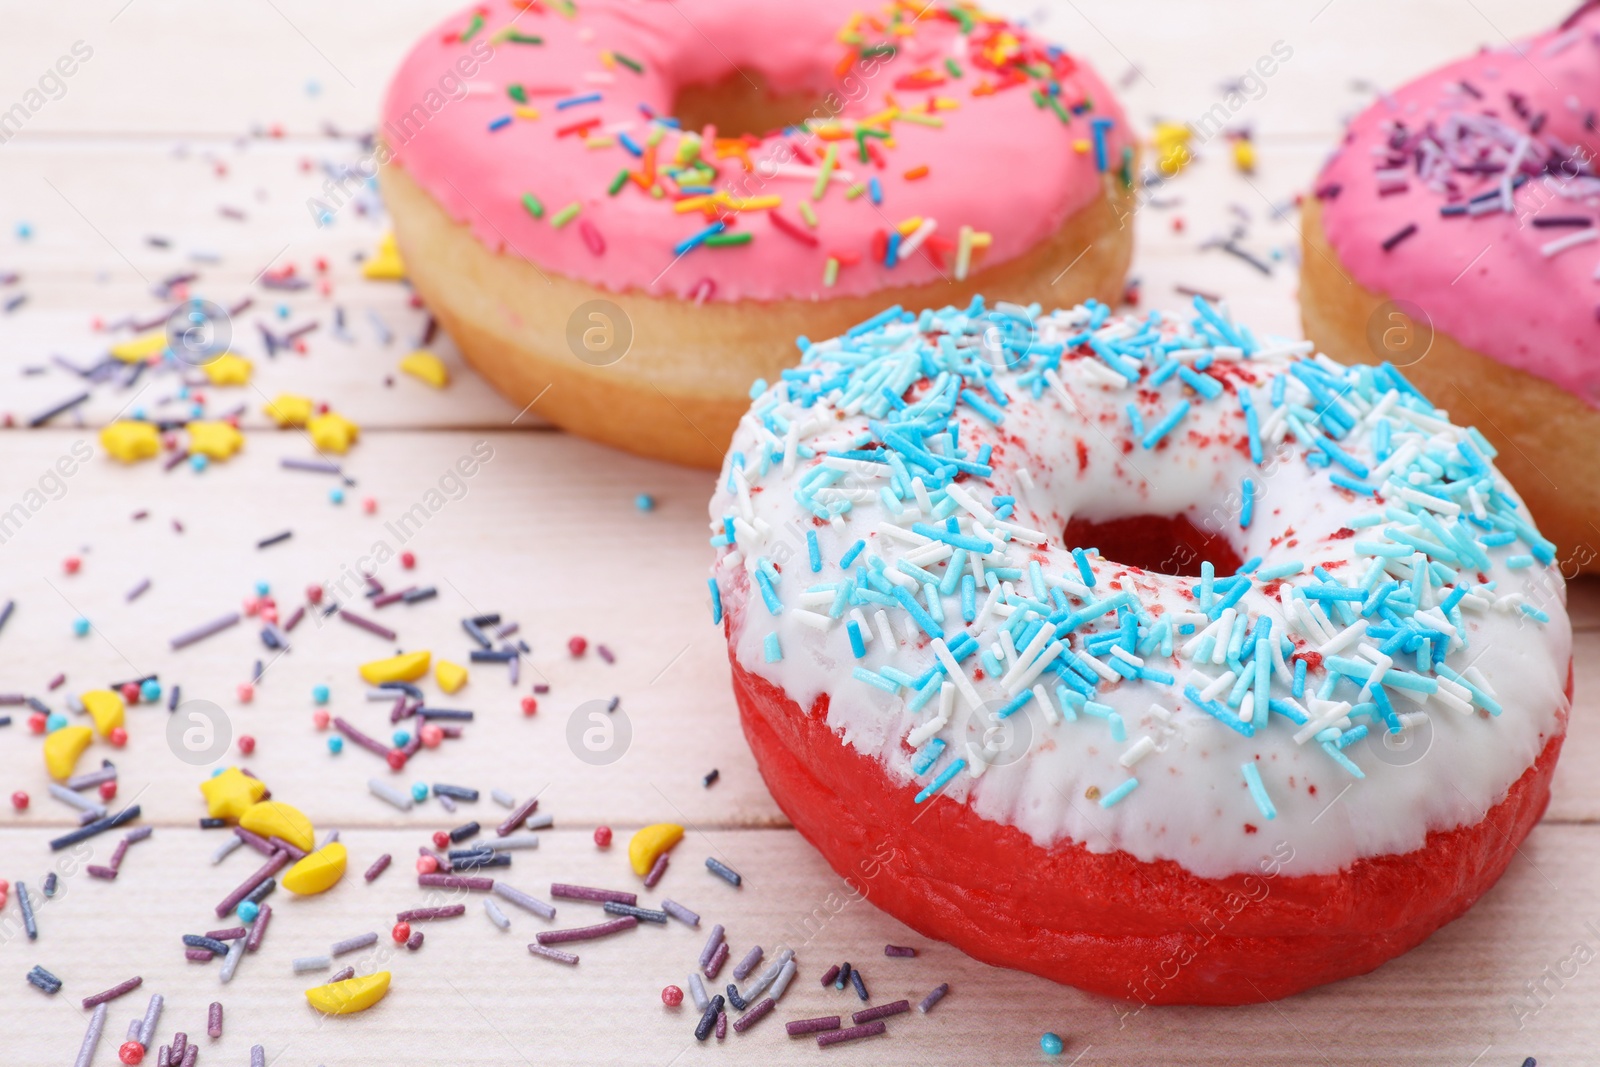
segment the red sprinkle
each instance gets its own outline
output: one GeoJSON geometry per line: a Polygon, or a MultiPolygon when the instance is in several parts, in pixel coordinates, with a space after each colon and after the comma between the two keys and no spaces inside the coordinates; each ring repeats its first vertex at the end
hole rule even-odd
{"type": "Polygon", "coordinates": [[[602,849],[609,848],[612,842],[613,836],[613,832],[610,827],[604,826],[600,826],[594,831],[593,838],[596,845],[602,849]]]}
{"type": "Polygon", "coordinates": [[[581,636],[574,636],[568,640],[567,646],[570,654],[575,658],[583,656],[587,648],[587,640],[581,636]]]}
{"type": "Polygon", "coordinates": [[[677,1007],[682,1004],[684,996],[683,990],[679,987],[675,985],[668,985],[662,990],[661,997],[664,1004],[669,1007],[677,1007]]]}
{"type": "Polygon", "coordinates": [[[19,811],[25,811],[29,806],[30,798],[27,792],[18,790],[11,795],[11,803],[15,810],[19,811]]]}

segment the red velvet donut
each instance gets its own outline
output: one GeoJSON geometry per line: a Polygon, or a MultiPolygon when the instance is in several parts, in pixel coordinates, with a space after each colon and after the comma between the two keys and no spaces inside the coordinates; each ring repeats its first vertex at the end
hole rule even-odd
{"type": "Polygon", "coordinates": [[[1545,807],[1570,705],[1570,636],[1560,572],[1476,433],[1451,426],[1391,368],[1343,368],[1294,344],[1264,342],[1205,304],[1196,318],[1112,319],[1098,306],[1048,315],[977,303],[916,317],[893,309],[843,338],[817,345],[745,418],[712,504],[715,609],[725,627],[742,725],[772,794],[797,827],[862,895],[909,925],[976,957],[1133,1002],[1235,1004],[1270,999],[1374,969],[1462,913],[1495,882],[1545,807]]]}

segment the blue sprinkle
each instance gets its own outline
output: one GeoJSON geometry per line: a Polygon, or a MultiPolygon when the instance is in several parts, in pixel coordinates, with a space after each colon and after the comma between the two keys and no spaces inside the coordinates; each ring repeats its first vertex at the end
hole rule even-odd
{"type": "Polygon", "coordinates": [[[858,666],[853,669],[852,677],[857,680],[876,687],[892,695],[896,694],[900,687],[893,681],[873,671],[858,666]]]}
{"type": "Polygon", "coordinates": [[[496,118],[488,123],[488,130],[491,132],[497,131],[509,125],[512,120],[511,116],[507,115],[496,118]]]}
{"type": "Polygon", "coordinates": [[[882,201],[882,191],[881,184],[876,176],[869,179],[868,188],[869,198],[874,205],[881,205],[882,201]]]}
{"type": "Polygon", "coordinates": [[[1097,118],[1091,121],[1096,168],[1100,172],[1105,172],[1108,168],[1107,132],[1113,124],[1113,120],[1106,118],[1097,118]]]}
{"type": "Polygon", "coordinates": [[[650,494],[642,493],[636,496],[635,501],[635,505],[638,510],[644,512],[649,512],[655,509],[655,500],[650,494]]]}
{"type": "Polygon", "coordinates": [[[1241,771],[1253,800],[1265,819],[1274,821],[1277,813],[1261,779],[1254,761],[1242,764],[1241,771]]]}
{"type": "Polygon", "coordinates": [[[554,106],[558,110],[564,110],[571,107],[601,101],[603,95],[597,91],[586,94],[564,98],[556,101],[554,106]]]}
{"type": "Polygon", "coordinates": [[[707,579],[712,601],[713,625],[720,625],[723,618],[723,606],[719,586],[714,578],[707,579]]]}
{"type": "Polygon", "coordinates": [[[967,765],[965,759],[957,759],[949,766],[932,782],[916,796],[914,802],[919,804],[924,802],[942,789],[967,765]]]}
{"type": "Polygon", "coordinates": [[[766,663],[772,663],[781,661],[783,657],[777,632],[771,632],[764,638],[764,658],[766,663]]]}
{"type": "Polygon", "coordinates": [[[806,537],[810,568],[813,573],[820,573],[822,566],[819,543],[815,530],[806,530],[806,537]]]}
{"type": "Polygon", "coordinates": [[[1248,529],[1252,521],[1255,490],[1254,481],[1245,477],[1242,481],[1242,500],[1240,518],[1240,528],[1248,529]]]}
{"type": "Polygon", "coordinates": [[[847,623],[846,629],[853,655],[858,659],[865,657],[866,650],[860,628],[856,621],[852,620],[847,623]]]}
{"type": "Polygon", "coordinates": [[[1143,448],[1147,450],[1153,449],[1166,435],[1172,431],[1187,414],[1191,407],[1190,402],[1186,400],[1180,402],[1174,409],[1145,435],[1141,442],[1143,448]]]}
{"type": "Polygon", "coordinates": [[[865,541],[858,539],[846,552],[840,560],[840,567],[847,570],[854,562],[865,547],[865,541]]]}
{"type": "Polygon", "coordinates": [[[1108,792],[1102,795],[1098,803],[1101,808],[1109,808],[1114,806],[1129,795],[1139,784],[1139,779],[1130,777],[1108,792]]]}
{"type": "Polygon", "coordinates": [[[940,738],[934,738],[914,756],[911,766],[914,774],[919,775],[925,774],[936,763],[947,747],[946,742],[940,738]]]}
{"type": "Polygon", "coordinates": [[[1095,575],[1087,559],[1086,554],[1082,548],[1072,548],[1072,553],[1084,585],[1091,588],[1095,587],[1095,575]]]}

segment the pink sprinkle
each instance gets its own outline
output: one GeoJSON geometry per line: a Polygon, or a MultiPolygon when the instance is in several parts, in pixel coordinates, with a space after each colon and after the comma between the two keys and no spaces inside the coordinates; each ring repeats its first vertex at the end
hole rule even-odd
{"type": "Polygon", "coordinates": [[[586,245],[594,256],[601,256],[605,253],[606,247],[605,242],[602,236],[589,220],[585,219],[579,221],[579,231],[586,245]]]}

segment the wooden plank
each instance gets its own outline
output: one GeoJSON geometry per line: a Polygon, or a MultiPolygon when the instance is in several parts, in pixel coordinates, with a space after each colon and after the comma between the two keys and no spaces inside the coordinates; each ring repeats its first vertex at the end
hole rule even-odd
{"type": "MultiPolygon", "coordinates": [[[[250,765],[284,798],[320,822],[401,825],[416,822],[366,794],[367,778],[459,782],[541,794],[583,823],[658,821],[667,805],[687,822],[764,826],[782,819],[759,780],[734,717],[723,638],[709,618],[705,503],[712,475],[630,458],[554,433],[371,435],[348,456],[349,499],[342,508],[329,504],[330,476],[279,470],[279,459],[312,455],[298,433],[250,433],[243,454],[200,475],[151,463],[125,470],[97,456],[0,547],[7,562],[0,594],[19,603],[0,640],[0,692],[27,690],[60,709],[65,694],[155,672],[189,698],[211,701],[259,744],[250,765]],[[331,758],[311,724],[313,685],[332,687],[331,710],[381,738],[389,735],[388,705],[367,702],[355,667],[402,647],[430,649],[464,664],[471,645],[458,620],[492,611],[519,622],[532,652],[514,689],[502,664],[474,664],[468,688],[449,698],[428,683],[430,702],[478,712],[464,739],[420,754],[404,774],[392,775],[380,759],[353,746],[331,758]],[[344,583],[356,611],[398,631],[392,643],[340,621],[307,621],[291,635],[292,652],[276,658],[263,646],[252,621],[179,653],[168,651],[168,638],[238,608],[259,580],[270,584],[286,617],[309,583],[344,583]],[[615,697],[631,728],[631,745],[610,765],[586,764],[568,742],[569,719],[585,704],[615,697]],[[393,560],[375,569],[387,586],[434,585],[437,600],[372,609],[352,574],[375,553],[414,552],[414,572],[393,560]],[[565,644],[574,633],[614,650],[616,663],[570,658],[565,644]],[[552,686],[534,719],[524,719],[517,702],[541,678],[552,686]],[[453,466],[479,442],[493,455],[465,480],[453,466]],[[270,663],[250,705],[234,695],[259,660],[270,663]],[[74,642],[70,622],[79,613],[94,621],[94,635],[74,642]],[[258,552],[256,540],[291,527],[293,539],[258,552]],[[81,574],[65,578],[60,560],[71,552],[85,559],[81,574]],[[68,676],[67,689],[51,694],[44,686],[58,670],[68,676]],[[151,590],[131,605],[122,599],[144,577],[151,590]],[[653,513],[635,509],[639,492],[657,497],[653,513]],[[700,778],[715,767],[722,779],[708,791],[700,778]],[[362,515],[359,500],[377,498],[378,514],[362,515]]],[[[84,762],[111,755],[124,767],[123,796],[142,792],[149,811],[184,824],[201,815],[197,785],[209,768],[187,766],[169,752],[166,711],[148,706],[132,711],[126,752],[96,746],[84,762]]],[[[0,438],[0,498],[6,511],[84,436],[53,431],[0,438]]],[[[38,750],[19,718],[0,740],[0,781],[29,782],[38,799],[27,819],[60,822],[69,812],[46,797],[38,750]]]]}
{"type": "MultiPolygon", "coordinates": [[[[1268,1005],[1141,1011],[1021,974],[1000,974],[906,928],[853,895],[793,831],[718,831],[686,838],[650,904],[667,894],[704,915],[700,931],[674,923],[575,946],[582,962],[574,969],[530,956],[524,947],[538,930],[595,922],[598,908],[567,902],[550,923],[509,907],[510,931],[495,930],[471,893],[463,918],[417,925],[427,939],[417,954],[395,949],[386,936],[397,911],[430,902],[407,868],[421,835],[399,831],[350,830],[351,873],[326,896],[273,896],[274,916],[260,952],[245,957],[232,984],[219,986],[217,964],[186,964],[178,936],[219,927],[210,906],[255,866],[248,849],[209,866],[218,833],[164,828],[129,852],[115,884],[90,879],[79,868],[105,858],[110,841],[62,872],[58,894],[39,909],[40,940],[11,939],[0,950],[14,976],[38,961],[65,980],[63,992],[49,1000],[19,980],[0,984],[0,1012],[17,1021],[6,1036],[10,1063],[70,1063],[86,1023],[77,1001],[137,973],[145,980],[139,991],[113,1003],[97,1064],[111,1063],[129,1018],[141,1014],[151,992],[167,998],[160,1034],[182,1029],[203,1047],[202,1062],[245,1063],[251,1043],[264,1044],[269,1063],[375,1065],[417,1062],[419,1045],[447,1061],[497,1067],[543,1064],[665,1064],[696,1054],[691,1008],[664,1009],[659,990],[685,981],[712,922],[724,923],[736,959],[753,944],[796,948],[800,973],[775,1014],[716,1053],[752,1063],[815,1063],[818,1050],[810,1040],[785,1037],[782,1022],[861,1008],[855,996],[818,987],[819,973],[842,958],[862,965],[874,1003],[921,998],[933,985],[948,981],[952,991],[937,1011],[890,1019],[890,1036],[828,1053],[848,1063],[1033,1063],[1046,1027],[1067,1038],[1066,1058],[1084,1065],[1172,1062],[1176,1046],[1188,1065],[1332,1065],[1472,1063],[1585,1062],[1600,1035],[1590,958],[1597,940],[1589,889],[1600,870],[1600,829],[1545,825],[1536,829],[1503,879],[1476,907],[1414,951],[1368,975],[1268,1005]],[[327,974],[293,975],[292,958],[326,953],[331,942],[368,931],[380,934],[379,945],[341,959],[363,973],[388,968],[394,980],[386,1000],[364,1014],[322,1019],[308,1008],[301,993],[327,974]],[[712,853],[742,870],[746,885],[735,892],[699,866],[712,853]],[[225,1004],[224,1036],[213,1042],[203,1034],[206,1004],[225,1004]],[[357,874],[382,851],[395,856],[392,869],[369,886],[357,874]],[[886,942],[918,947],[917,959],[884,959],[886,942]],[[1542,1003],[1526,998],[1529,982],[1543,983],[1542,1003]]],[[[542,896],[554,880],[620,887],[637,885],[617,846],[600,853],[584,831],[545,833],[538,852],[519,854],[507,882],[542,896]]],[[[46,861],[43,832],[0,830],[0,855],[27,858],[33,881],[46,861]]]]}
{"type": "MultiPolygon", "coordinates": [[[[32,5],[18,12],[0,45],[0,100],[15,101],[78,40],[95,51],[66,84],[65,94],[44,104],[25,126],[25,136],[52,134],[238,135],[251,127],[280,124],[292,133],[318,134],[326,121],[346,130],[371,127],[388,77],[411,43],[445,16],[453,5],[411,0],[378,6],[291,0],[242,7],[223,18],[197,0],[85,0],[72,5],[32,5]],[[241,62],[241,42],[248,42],[248,62],[241,62]]],[[[991,7],[1035,22],[1045,35],[1086,57],[1115,84],[1136,64],[1139,71],[1124,88],[1130,112],[1142,122],[1150,115],[1191,121],[1225,98],[1221,82],[1243,76],[1280,40],[1294,52],[1258,91],[1253,85],[1232,118],[1268,136],[1331,138],[1342,115],[1364,99],[1349,92],[1351,80],[1366,79],[1388,87],[1487,44],[1539,30],[1559,20],[1572,5],[1554,0],[1479,0],[1466,9],[1452,0],[1420,0],[1402,5],[1373,0],[1234,0],[1223,7],[1209,6],[1201,23],[1175,7],[1153,17],[1149,8],[1110,0],[1082,0],[1054,7],[1029,0],[996,0],[991,7]]]]}

